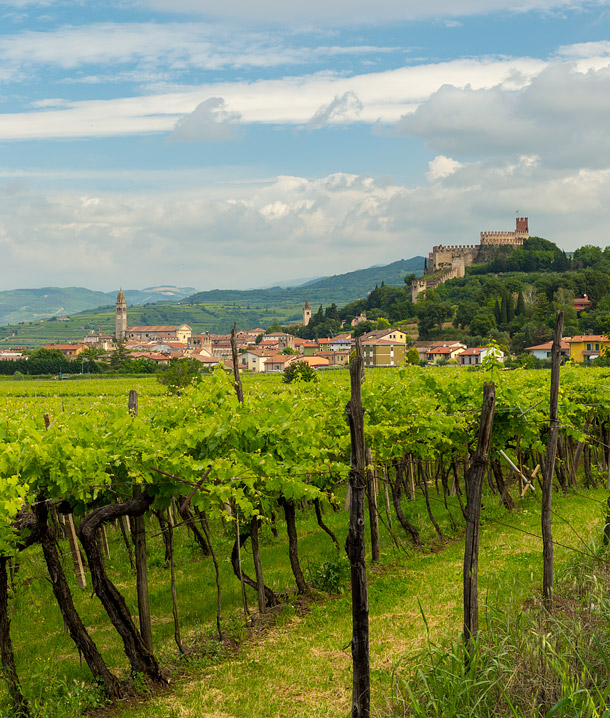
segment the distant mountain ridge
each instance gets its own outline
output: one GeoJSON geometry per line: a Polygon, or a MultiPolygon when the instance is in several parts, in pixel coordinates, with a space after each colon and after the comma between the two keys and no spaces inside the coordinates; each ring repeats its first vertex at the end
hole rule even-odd
{"type": "MultiPolygon", "coordinates": [[[[22,289],[0,291],[0,325],[6,325],[45,319],[57,318],[80,312],[114,304],[118,289],[111,292],[100,292],[81,287],[45,287],[36,289],[22,289]]],[[[128,304],[137,305],[161,301],[179,301],[196,290],[191,287],[180,288],[169,285],[151,287],[141,290],[124,290],[128,304]]]]}
{"type": "Polygon", "coordinates": [[[406,260],[402,259],[387,265],[371,267],[342,274],[325,277],[297,286],[276,286],[263,289],[239,290],[211,290],[197,293],[185,299],[182,303],[203,304],[207,302],[237,302],[241,303],[264,302],[269,303],[289,301],[295,303],[303,302],[330,304],[334,302],[339,305],[361,298],[374,289],[375,285],[383,282],[388,285],[403,286],[405,274],[413,273],[420,276],[423,272],[424,258],[419,256],[406,260]]]}
{"type": "MultiPolygon", "coordinates": [[[[187,323],[196,331],[228,332],[235,321],[241,326],[267,326],[275,320],[282,322],[298,321],[301,317],[303,305],[308,299],[314,312],[320,304],[327,306],[335,302],[339,306],[364,297],[382,282],[389,285],[404,286],[404,276],[411,273],[419,275],[423,273],[424,257],[417,257],[407,260],[399,260],[390,264],[307,281],[299,286],[277,286],[264,289],[237,290],[214,290],[194,293],[194,288],[164,285],[138,290],[123,289],[128,305],[128,322],[145,325],[187,323]]],[[[1,334],[5,336],[12,332],[25,340],[33,333],[46,341],[61,339],[77,340],[86,331],[96,330],[101,326],[107,331],[114,331],[114,305],[118,289],[111,292],[99,292],[77,287],[62,288],[47,287],[38,289],[22,289],[0,292],[0,326],[7,327],[1,334]],[[71,317],[70,321],[58,321],[67,316],[71,317]]]]}

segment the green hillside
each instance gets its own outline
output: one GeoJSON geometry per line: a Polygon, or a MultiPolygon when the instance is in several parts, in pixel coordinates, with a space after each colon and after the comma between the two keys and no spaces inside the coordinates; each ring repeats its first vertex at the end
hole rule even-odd
{"type": "Polygon", "coordinates": [[[296,309],[301,307],[307,299],[313,305],[334,303],[341,305],[364,296],[373,289],[375,285],[383,282],[387,285],[404,286],[404,276],[410,273],[423,274],[424,257],[415,257],[408,260],[402,259],[385,266],[379,266],[328,277],[295,287],[274,287],[265,289],[245,290],[213,290],[198,293],[183,301],[192,304],[204,304],[222,302],[235,302],[241,305],[259,303],[282,306],[289,305],[296,309]]]}
{"type": "MultiPolygon", "coordinates": [[[[276,321],[286,323],[300,321],[304,302],[308,299],[314,311],[319,305],[344,304],[364,296],[382,281],[387,285],[404,286],[404,275],[413,272],[422,274],[423,258],[418,257],[408,260],[400,260],[384,267],[374,267],[318,280],[306,286],[255,290],[217,290],[195,294],[179,303],[161,302],[128,307],[128,325],[189,324],[195,332],[229,332],[235,322],[241,328],[266,327],[276,321]]],[[[114,298],[102,293],[90,293],[102,295],[104,306],[100,307],[99,296],[94,309],[71,314],[67,322],[54,319],[40,319],[15,323],[9,326],[0,326],[0,346],[17,346],[38,347],[57,340],[78,341],[86,333],[100,329],[109,333],[114,332],[114,298]]],[[[126,292],[128,301],[132,301],[130,293],[126,292]]]]}

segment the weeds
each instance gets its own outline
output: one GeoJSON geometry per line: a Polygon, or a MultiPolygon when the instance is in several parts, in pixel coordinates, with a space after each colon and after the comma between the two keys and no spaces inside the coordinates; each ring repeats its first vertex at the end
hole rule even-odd
{"type": "Polygon", "coordinates": [[[346,555],[342,553],[340,554],[332,553],[318,562],[310,562],[308,566],[308,579],[311,586],[317,589],[332,594],[342,594],[349,588],[350,572],[350,566],[349,561],[346,555]]]}
{"type": "Polygon", "coordinates": [[[516,718],[610,718],[610,600],[607,594],[610,583],[610,575],[605,564],[589,559],[571,564],[571,571],[566,571],[554,597],[554,613],[550,615],[536,598],[528,601],[523,610],[515,614],[488,609],[487,628],[479,633],[469,653],[461,635],[452,644],[430,644],[419,655],[407,657],[395,670],[393,684],[394,703],[391,715],[404,717],[487,718],[494,716],[509,716],[516,718]],[[402,667],[406,664],[419,666],[408,674],[402,667]]]}

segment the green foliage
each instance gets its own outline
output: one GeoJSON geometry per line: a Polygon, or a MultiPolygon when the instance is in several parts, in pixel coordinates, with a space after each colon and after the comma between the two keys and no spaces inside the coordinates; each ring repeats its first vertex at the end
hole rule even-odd
{"type": "Polygon", "coordinates": [[[283,382],[289,384],[295,382],[315,382],[319,381],[319,376],[314,368],[306,362],[302,360],[292,361],[284,370],[282,378],[283,382]]]}
{"type": "Polygon", "coordinates": [[[350,574],[350,564],[346,554],[342,553],[333,553],[317,562],[310,562],[307,569],[308,581],[311,586],[315,588],[331,594],[342,594],[349,588],[350,574]]]}
{"type": "Polygon", "coordinates": [[[406,355],[406,360],[405,358],[406,363],[415,366],[419,364],[420,360],[419,353],[415,347],[411,347],[408,351],[406,355]]]}
{"type": "Polygon", "coordinates": [[[188,386],[201,380],[201,365],[196,359],[188,358],[173,359],[167,368],[159,372],[157,376],[159,383],[167,387],[171,393],[176,393],[188,386]]]}

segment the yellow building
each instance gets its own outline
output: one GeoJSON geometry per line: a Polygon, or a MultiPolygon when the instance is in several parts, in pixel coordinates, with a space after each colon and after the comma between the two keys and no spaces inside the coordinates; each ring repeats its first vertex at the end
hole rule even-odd
{"type": "Polygon", "coordinates": [[[404,365],[405,357],[405,343],[398,341],[394,341],[383,339],[370,339],[362,342],[365,367],[391,367],[404,365]]]}
{"type": "Polygon", "coordinates": [[[564,339],[569,343],[569,355],[571,360],[580,363],[592,361],[600,356],[606,351],[610,351],[610,339],[602,335],[580,335],[564,339]]]}

